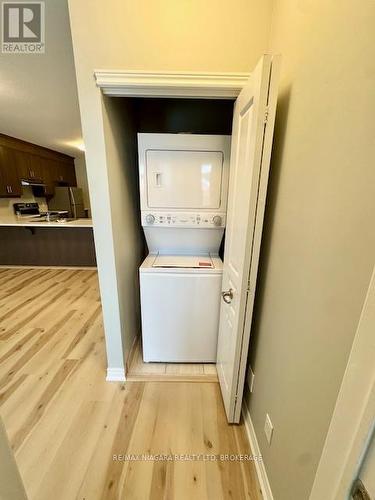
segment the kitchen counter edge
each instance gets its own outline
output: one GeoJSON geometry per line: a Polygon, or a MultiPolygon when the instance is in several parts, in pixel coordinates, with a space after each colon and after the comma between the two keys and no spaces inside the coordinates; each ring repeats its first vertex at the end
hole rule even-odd
{"type": "Polygon", "coordinates": [[[21,219],[14,217],[8,216],[10,217],[0,217],[0,227],[25,227],[52,228],[67,228],[71,227],[78,228],[92,228],[93,226],[92,219],[88,219],[82,218],[67,222],[58,222],[54,221],[50,222],[45,222],[31,221],[27,219],[21,219]]]}

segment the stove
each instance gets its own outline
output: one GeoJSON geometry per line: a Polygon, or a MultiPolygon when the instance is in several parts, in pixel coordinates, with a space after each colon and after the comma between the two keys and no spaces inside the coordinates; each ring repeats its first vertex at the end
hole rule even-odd
{"type": "Polygon", "coordinates": [[[16,216],[21,217],[27,217],[36,216],[40,215],[39,207],[38,203],[33,202],[31,203],[14,203],[13,205],[14,211],[16,216]]]}

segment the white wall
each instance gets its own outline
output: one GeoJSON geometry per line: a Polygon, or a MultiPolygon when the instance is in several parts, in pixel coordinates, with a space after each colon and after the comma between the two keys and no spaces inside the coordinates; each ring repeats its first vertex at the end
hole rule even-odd
{"type": "Polygon", "coordinates": [[[68,0],[83,133],[86,151],[87,170],[90,193],[107,347],[108,364],[110,368],[123,368],[125,354],[121,346],[128,346],[128,340],[125,334],[127,321],[133,322],[124,305],[132,301],[134,283],[120,275],[128,265],[134,265],[133,255],[128,255],[121,246],[127,235],[117,235],[119,220],[114,218],[119,212],[119,206],[112,198],[112,190],[116,188],[116,200],[124,199],[126,205],[128,194],[122,182],[116,187],[111,182],[117,177],[110,174],[112,160],[116,161],[116,147],[109,146],[116,132],[103,124],[106,117],[100,92],[96,87],[93,75],[95,69],[119,69],[211,71],[249,71],[267,47],[271,14],[271,0],[235,0],[229,3],[219,3],[215,0],[200,1],[150,0],[127,1],[109,0],[105,3],[100,0],[90,0],[89,9],[86,0],[68,0]]]}
{"type": "Polygon", "coordinates": [[[250,360],[255,376],[254,392],[249,401],[251,415],[274,495],[277,500],[308,499],[369,283],[375,258],[374,214],[375,210],[375,148],[373,115],[369,110],[375,109],[375,4],[372,0],[329,2],[322,0],[276,0],[270,47],[272,53],[282,53],[281,81],[258,285],[250,352],[250,360]],[[263,430],[266,413],[270,415],[274,428],[272,444],[268,445],[263,430]]]}

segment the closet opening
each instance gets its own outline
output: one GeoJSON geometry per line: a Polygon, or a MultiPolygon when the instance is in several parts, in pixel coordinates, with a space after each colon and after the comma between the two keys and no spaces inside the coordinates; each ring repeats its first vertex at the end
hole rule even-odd
{"type": "MultiPolygon", "coordinates": [[[[150,250],[145,237],[145,229],[141,215],[141,197],[139,170],[139,134],[162,134],[173,134],[181,138],[189,136],[228,136],[229,146],[232,126],[234,99],[157,98],[103,97],[104,110],[113,141],[113,154],[117,155],[118,167],[111,180],[111,164],[109,172],[109,182],[114,188],[114,195],[119,199],[114,201],[114,208],[118,206],[118,214],[112,214],[114,222],[113,228],[114,240],[119,244],[117,273],[121,274],[120,278],[126,277],[123,282],[128,291],[129,303],[123,305],[129,324],[129,334],[123,341],[126,363],[126,379],[130,381],[149,380],[171,381],[175,380],[186,381],[212,382],[217,381],[217,375],[214,358],[210,362],[172,361],[144,361],[142,338],[142,321],[145,329],[145,317],[141,310],[141,301],[144,307],[152,307],[144,298],[144,291],[140,289],[140,268],[149,257],[150,250]],[[122,252],[134,252],[131,269],[122,267],[121,260],[122,252]],[[122,194],[126,200],[126,206],[121,205],[122,194]],[[127,242],[131,248],[126,248],[127,242]]],[[[155,302],[164,289],[173,285],[167,279],[154,294],[155,302]]],[[[219,261],[223,259],[225,231],[225,225],[218,252],[219,261]]],[[[192,212],[190,206],[186,210],[179,206],[176,210],[170,209],[175,215],[192,212]]],[[[197,264],[191,264],[191,251],[187,252],[190,258],[188,266],[201,265],[204,259],[198,259],[197,264]]],[[[162,259],[166,267],[175,267],[163,254],[162,259]]],[[[168,341],[164,339],[158,347],[167,349],[168,341]]],[[[208,211],[195,209],[198,217],[208,211]]],[[[186,175],[187,181],[186,190],[190,190],[189,179],[186,175]]],[[[172,305],[171,315],[178,305],[172,305]]],[[[229,156],[226,160],[229,175],[229,156]]],[[[216,210],[209,210],[209,217],[216,210]]],[[[166,303],[162,299],[158,307],[166,303]]],[[[208,183],[214,179],[207,177],[208,183]]],[[[177,254],[177,262],[182,260],[177,254]]],[[[221,302],[219,293],[217,303],[221,302]]],[[[176,327],[177,338],[180,333],[176,327]]],[[[153,322],[151,313],[149,322],[153,322]]],[[[181,321],[181,330],[185,326],[181,321]]],[[[155,208],[156,214],[161,211],[155,208]]],[[[158,261],[157,265],[165,266],[158,261]]],[[[181,141],[181,149],[185,149],[181,141]]],[[[182,342],[188,342],[186,337],[182,342]]],[[[227,189],[223,191],[227,195],[227,189]]],[[[183,264],[177,263],[177,267],[183,264]]]]}

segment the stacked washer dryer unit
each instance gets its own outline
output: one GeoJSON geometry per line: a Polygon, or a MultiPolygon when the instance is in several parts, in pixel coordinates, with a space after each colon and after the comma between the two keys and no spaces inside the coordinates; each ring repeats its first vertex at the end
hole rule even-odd
{"type": "Polygon", "coordinates": [[[144,362],[216,362],[216,357],[223,261],[219,258],[219,249],[225,231],[230,152],[230,136],[178,134],[138,134],[141,212],[141,220],[148,247],[149,254],[140,268],[140,280],[143,356],[144,362]]]}

